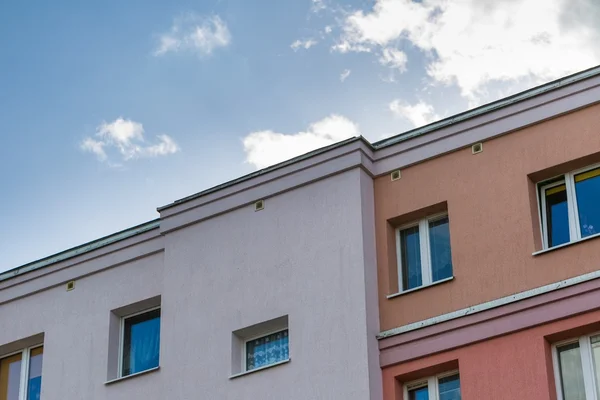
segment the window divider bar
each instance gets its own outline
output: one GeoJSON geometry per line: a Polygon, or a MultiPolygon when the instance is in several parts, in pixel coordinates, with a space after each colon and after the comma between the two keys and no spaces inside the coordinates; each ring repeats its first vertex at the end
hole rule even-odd
{"type": "Polygon", "coordinates": [[[430,254],[429,231],[429,219],[422,219],[419,223],[419,230],[420,248],[421,262],[422,284],[423,286],[432,284],[432,279],[431,258],[430,254]]]}
{"type": "Polygon", "coordinates": [[[591,344],[589,336],[585,336],[580,338],[579,342],[582,366],[584,384],[586,396],[586,400],[597,400],[594,378],[594,367],[592,357],[592,351],[591,344]]]}
{"type": "Polygon", "coordinates": [[[19,400],[27,400],[28,381],[29,369],[30,348],[27,348],[22,351],[21,364],[20,379],[19,396],[19,400]]]}
{"type": "Polygon", "coordinates": [[[434,400],[438,400],[439,399],[438,378],[434,376],[434,377],[429,378],[428,382],[429,390],[429,395],[430,399],[434,400]]]}
{"type": "Polygon", "coordinates": [[[401,233],[400,235],[401,230],[399,228],[395,230],[396,234],[396,250],[397,262],[398,284],[398,292],[402,292],[406,290],[403,286],[403,276],[402,267],[401,244],[401,233]]]}
{"type": "Polygon", "coordinates": [[[565,183],[567,191],[567,206],[568,210],[569,230],[570,241],[574,241],[580,239],[579,221],[577,209],[576,198],[575,186],[574,181],[574,175],[571,173],[567,173],[565,176],[565,183]]]}

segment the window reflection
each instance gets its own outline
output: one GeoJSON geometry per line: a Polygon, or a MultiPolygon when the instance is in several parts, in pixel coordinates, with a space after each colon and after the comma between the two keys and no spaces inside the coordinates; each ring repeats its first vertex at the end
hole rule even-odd
{"type": "Polygon", "coordinates": [[[402,290],[408,290],[422,285],[421,259],[420,248],[419,230],[418,225],[417,226],[400,231],[402,274],[402,290]]]}
{"type": "Polygon", "coordinates": [[[551,247],[570,242],[569,229],[567,198],[566,186],[563,184],[545,190],[546,214],[546,223],[548,234],[548,246],[551,247]]]}
{"type": "Polygon", "coordinates": [[[443,218],[429,222],[429,230],[430,238],[432,273],[432,282],[447,278],[452,277],[452,261],[450,244],[449,225],[449,220],[447,216],[443,218]]]}
{"type": "Polygon", "coordinates": [[[600,168],[574,176],[575,178],[575,187],[577,200],[577,204],[581,237],[589,236],[600,232],[600,207],[598,207],[600,199],[600,168]]]}

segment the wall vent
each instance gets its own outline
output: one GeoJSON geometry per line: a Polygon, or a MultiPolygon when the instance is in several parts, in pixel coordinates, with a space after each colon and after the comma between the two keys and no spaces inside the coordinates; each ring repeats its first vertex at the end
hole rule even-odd
{"type": "Polygon", "coordinates": [[[391,180],[394,181],[399,180],[401,178],[401,174],[400,170],[396,170],[391,173],[391,180]]]}
{"type": "Polygon", "coordinates": [[[264,200],[259,200],[254,203],[254,210],[257,211],[263,210],[265,205],[264,202],[265,204],[264,200]]]}
{"type": "Polygon", "coordinates": [[[472,145],[472,154],[477,154],[482,152],[483,150],[483,145],[482,143],[479,143],[472,145]]]}

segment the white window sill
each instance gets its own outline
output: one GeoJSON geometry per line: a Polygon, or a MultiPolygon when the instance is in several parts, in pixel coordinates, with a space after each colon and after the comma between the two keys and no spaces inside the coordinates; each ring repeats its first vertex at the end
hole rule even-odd
{"type": "Polygon", "coordinates": [[[387,299],[391,299],[400,296],[431,287],[440,284],[451,281],[455,278],[452,275],[451,277],[440,280],[437,281],[427,285],[420,286],[415,288],[400,292],[388,295],[387,294],[387,299]]]}
{"type": "Polygon", "coordinates": [[[566,243],[545,249],[532,253],[533,256],[535,256],[556,250],[576,244],[582,242],[599,237],[600,237],[600,233],[599,233],[592,235],[566,243]]]}
{"type": "Polygon", "coordinates": [[[139,372],[125,376],[113,379],[105,382],[104,384],[107,385],[132,378],[142,375],[143,375],[157,371],[160,369],[160,366],[153,368],[139,372]]]}
{"type": "Polygon", "coordinates": [[[233,379],[236,378],[250,374],[257,372],[274,367],[291,362],[291,358],[288,358],[288,359],[280,361],[279,362],[268,365],[239,373],[230,376],[229,379],[233,379]]]}

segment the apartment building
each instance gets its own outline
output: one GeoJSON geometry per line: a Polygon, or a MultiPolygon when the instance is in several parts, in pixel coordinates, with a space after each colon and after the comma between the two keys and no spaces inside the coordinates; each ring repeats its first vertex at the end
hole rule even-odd
{"type": "Polygon", "coordinates": [[[160,207],[158,219],[8,271],[0,275],[0,400],[144,399],[279,399],[410,400],[505,399],[598,400],[600,381],[600,273],[597,266],[600,251],[600,189],[600,66],[374,144],[358,136],[160,207]]]}

